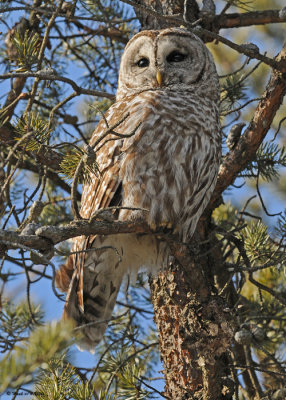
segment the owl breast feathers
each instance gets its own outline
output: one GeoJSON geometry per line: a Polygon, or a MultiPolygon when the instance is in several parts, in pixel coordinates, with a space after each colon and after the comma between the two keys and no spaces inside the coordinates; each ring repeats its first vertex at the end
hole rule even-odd
{"type": "MultiPolygon", "coordinates": [[[[132,38],[125,48],[121,61],[116,102],[110,108],[93,133],[91,145],[110,127],[115,126],[95,147],[100,174],[92,175],[89,182],[83,187],[81,214],[83,218],[90,218],[95,211],[108,207],[122,206],[114,212],[115,218],[122,221],[138,219],[147,221],[153,230],[163,226],[177,231],[184,242],[191,239],[199,219],[208,203],[216,182],[220,157],[221,141],[218,112],[219,91],[218,78],[212,57],[200,39],[185,29],[171,28],[159,31],[143,31],[132,38]]],[[[168,245],[154,235],[119,234],[106,236],[79,237],[74,240],[73,251],[77,251],[57,273],[56,282],[60,290],[68,292],[63,316],[74,319],[78,326],[82,326],[83,337],[80,347],[91,351],[101,339],[111,317],[121,283],[125,273],[135,273],[143,266],[154,274],[167,264],[169,253],[168,245]]]]}

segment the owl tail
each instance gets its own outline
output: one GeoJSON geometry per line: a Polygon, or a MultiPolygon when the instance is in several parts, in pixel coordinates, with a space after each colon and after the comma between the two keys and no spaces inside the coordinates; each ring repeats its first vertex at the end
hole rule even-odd
{"type": "Polygon", "coordinates": [[[133,234],[122,234],[118,235],[99,236],[95,238],[92,244],[92,250],[87,251],[83,266],[76,265],[76,269],[71,270],[72,262],[68,260],[67,264],[61,267],[57,274],[56,283],[60,289],[66,289],[66,281],[71,277],[70,283],[63,315],[64,318],[72,318],[76,323],[83,336],[82,340],[78,343],[79,350],[87,350],[93,352],[96,345],[100,342],[111,319],[116,300],[124,275],[128,272],[132,275],[137,276],[138,269],[144,266],[153,273],[157,271],[162,265],[166,256],[166,246],[159,243],[156,238],[150,235],[141,236],[133,234]]]}

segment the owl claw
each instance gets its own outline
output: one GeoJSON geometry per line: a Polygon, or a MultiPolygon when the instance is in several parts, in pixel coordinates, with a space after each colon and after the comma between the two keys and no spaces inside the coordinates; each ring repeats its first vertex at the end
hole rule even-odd
{"type": "Polygon", "coordinates": [[[178,234],[179,233],[179,229],[177,225],[173,230],[173,234],[178,234]]]}
{"type": "Polygon", "coordinates": [[[161,221],[161,222],[157,224],[153,222],[149,225],[152,231],[156,233],[160,232],[165,233],[175,232],[176,229],[171,222],[167,221],[161,221]]]}

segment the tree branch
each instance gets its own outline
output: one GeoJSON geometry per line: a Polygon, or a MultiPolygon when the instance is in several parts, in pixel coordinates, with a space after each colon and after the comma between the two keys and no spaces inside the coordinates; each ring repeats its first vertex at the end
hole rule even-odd
{"type": "Polygon", "coordinates": [[[286,22],[286,16],[281,18],[279,15],[280,10],[264,10],[262,11],[258,11],[243,13],[221,14],[214,17],[213,22],[213,26],[218,29],[229,28],[236,28],[254,25],[260,25],[272,23],[279,23],[286,22]]]}
{"type": "Polygon", "coordinates": [[[72,86],[74,90],[78,95],[83,94],[101,97],[105,97],[114,100],[115,96],[113,94],[101,91],[94,90],[90,89],[86,89],[78,86],[74,81],[68,78],[60,76],[55,74],[53,70],[41,70],[37,72],[16,72],[8,73],[0,75],[0,79],[9,79],[19,77],[25,78],[34,77],[40,80],[59,81],[67,83],[72,86]]]}
{"type": "MultiPolygon", "coordinates": [[[[238,142],[237,146],[227,154],[220,168],[217,184],[211,200],[209,206],[213,206],[226,188],[233,183],[239,172],[241,172],[253,158],[256,152],[270,128],[273,120],[281,104],[286,93],[286,82],[285,75],[277,71],[273,71],[264,93],[257,107],[253,117],[250,123],[238,142]]],[[[277,58],[278,62],[282,59],[286,60],[286,43],[277,58]]]]}
{"type": "Polygon", "coordinates": [[[0,241],[10,242],[11,246],[6,246],[9,248],[17,248],[17,243],[37,250],[45,250],[56,244],[71,238],[83,235],[87,236],[96,235],[106,235],[122,233],[150,233],[152,232],[146,223],[141,221],[133,222],[111,221],[113,222],[94,220],[76,220],[65,226],[38,226],[34,235],[27,235],[1,229],[0,232],[0,241]]]}
{"type": "MultiPolygon", "coordinates": [[[[216,40],[222,43],[238,52],[247,56],[252,59],[256,59],[268,65],[272,68],[284,73],[286,72],[286,62],[284,58],[277,57],[273,59],[259,52],[258,48],[254,50],[251,45],[247,44],[243,44],[239,45],[233,42],[218,34],[206,29],[202,28],[198,26],[194,31],[197,35],[202,37],[205,42],[212,40],[216,40]]],[[[186,26],[192,30],[191,24],[186,24],[186,26]]]]}
{"type": "MultiPolygon", "coordinates": [[[[47,171],[47,177],[61,187],[61,188],[71,194],[71,187],[63,180],[59,177],[58,173],[59,166],[63,159],[62,155],[47,146],[45,146],[37,152],[33,153],[27,150],[26,153],[31,159],[37,159],[39,163],[49,168],[47,171]]],[[[0,144],[4,144],[6,146],[14,146],[16,142],[15,137],[15,132],[13,126],[10,124],[6,124],[0,128],[0,144]]],[[[23,168],[29,170],[33,172],[38,173],[38,167],[27,159],[23,159],[25,160],[20,161],[19,168],[23,168]]],[[[14,165],[18,160],[16,156],[12,154],[10,161],[14,165]]],[[[77,200],[80,200],[81,196],[79,192],[77,192],[76,195],[77,200]]]]}
{"type": "MultiPolygon", "coordinates": [[[[49,180],[53,182],[57,185],[62,189],[68,193],[71,194],[71,189],[70,185],[60,178],[60,176],[55,172],[50,169],[47,169],[46,174],[46,175],[49,180]]],[[[23,169],[36,173],[40,172],[39,171],[38,167],[34,164],[28,160],[23,159],[19,164],[19,169],[23,169]]],[[[81,193],[77,191],[76,194],[76,198],[79,202],[81,199],[81,193]]],[[[12,157],[11,161],[12,165],[16,163],[16,158],[12,157]]]]}

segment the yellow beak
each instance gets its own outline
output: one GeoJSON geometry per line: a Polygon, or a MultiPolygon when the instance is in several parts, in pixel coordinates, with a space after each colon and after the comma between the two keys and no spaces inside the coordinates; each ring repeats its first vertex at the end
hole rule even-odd
{"type": "Polygon", "coordinates": [[[163,79],[162,74],[160,70],[158,70],[156,74],[156,79],[160,87],[161,86],[162,86],[163,79]]]}

